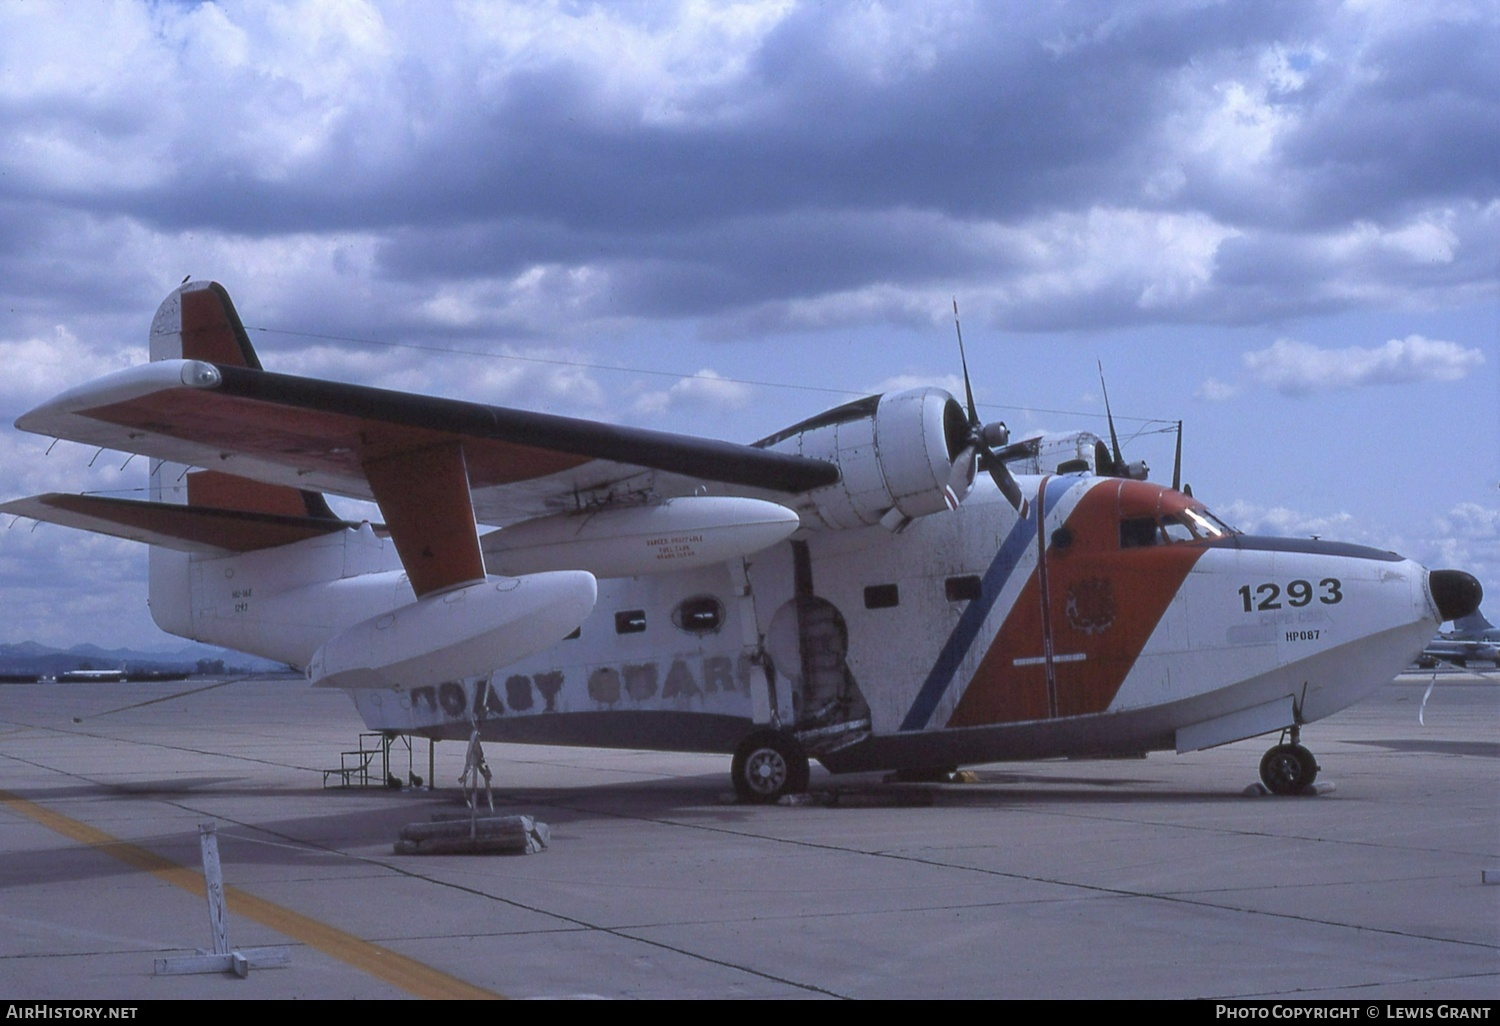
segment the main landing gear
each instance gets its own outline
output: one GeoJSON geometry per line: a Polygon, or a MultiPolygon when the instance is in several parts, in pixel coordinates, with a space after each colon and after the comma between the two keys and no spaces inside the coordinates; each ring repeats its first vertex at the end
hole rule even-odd
{"type": "Polygon", "coordinates": [[[1311,787],[1320,768],[1311,752],[1300,744],[1300,728],[1292,726],[1290,743],[1282,743],[1272,747],[1264,755],[1260,764],[1260,777],[1267,789],[1278,795],[1298,795],[1311,787]]]}
{"type": "Polygon", "coordinates": [[[747,802],[772,803],[784,795],[803,793],[808,789],[810,771],[808,757],[798,741],[785,733],[767,728],[755,730],[740,742],[735,751],[731,767],[733,786],[740,799],[747,802]]]}

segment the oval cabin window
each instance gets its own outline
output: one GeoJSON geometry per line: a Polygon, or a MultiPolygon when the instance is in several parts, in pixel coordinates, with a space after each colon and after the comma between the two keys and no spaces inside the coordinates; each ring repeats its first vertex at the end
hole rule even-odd
{"type": "Polygon", "coordinates": [[[672,615],[673,622],[680,629],[686,632],[696,634],[707,634],[719,630],[723,623],[725,610],[721,602],[712,596],[694,596],[681,602],[675,609],[672,615]]]}

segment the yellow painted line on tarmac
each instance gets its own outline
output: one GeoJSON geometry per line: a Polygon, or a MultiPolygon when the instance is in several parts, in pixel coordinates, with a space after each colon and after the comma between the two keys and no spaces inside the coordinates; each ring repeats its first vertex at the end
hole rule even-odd
{"type": "MultiPolygon", "coordinates": [[[[504,996],[483,989],[408,957],[228,885],[224,891],[229,911],[253,920],[415,996],[436,999],[496,999],[504,996]]],[[[205,894],[203,874],[177,864],[149,850],[114,837],[98,829],[0,789],[0,803],[43,826],[199,897],[205,894]]]]}

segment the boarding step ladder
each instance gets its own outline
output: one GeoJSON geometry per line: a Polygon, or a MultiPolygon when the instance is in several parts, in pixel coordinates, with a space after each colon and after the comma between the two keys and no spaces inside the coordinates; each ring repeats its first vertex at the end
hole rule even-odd
{"type": "Polygon", "coordinates": [[[410,736],[381,732],[363,732],[358,735],[357,748],[340,752],[340,767],[322,770],[324,788],[336,786],[342,788],[375,786],[395,789],[403,785],[390,774],[391,748],[398,743],[405,746],[408,758],[408,778],[416,787],[421,784],[412,771],[412,748],[410,736]],[[375,772],[377,756],[379,773],[375,772]]]}

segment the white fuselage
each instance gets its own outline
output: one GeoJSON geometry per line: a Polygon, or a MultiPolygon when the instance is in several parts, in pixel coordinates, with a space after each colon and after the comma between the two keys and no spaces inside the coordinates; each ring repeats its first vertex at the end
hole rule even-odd
{"type": "MultiPolygon", "coordinates": [[[[729,752],[753,722],[773,722],[803,735],[811,752],[834,769],[951,765],[1018,757],[1204,747],[1327,716],[1385,683],[1420,650],[1437,623],[1422,568],[1392,554],[1326,543],[1197,536],[1176,526],[1196,504],[1174,492],[1138,482],[1073,475],[1028,481],[1032,517],[1023,520],[991,490],[979,488],[959,510],[915,519],[898,534],[879,526],[807,531],[744,560],[638,577],[599,580],[597,602],[574,636],[480,678],[350,691],[371,728],[436,737],[467,737],[477,721],[485,737],[530,741],[729,752]],[[1158,531],[1126,535],[1154,519],[1158,531]]],[[[390,543],[364,528],[275,550],[213,558],[155,552],[153,604],[161,590],[167,630],[306,666],[328,638],[412,600],[390,543]],[[191,609],[178,602],[173,623],[166,575],[191,581],[191,609]]]]}

